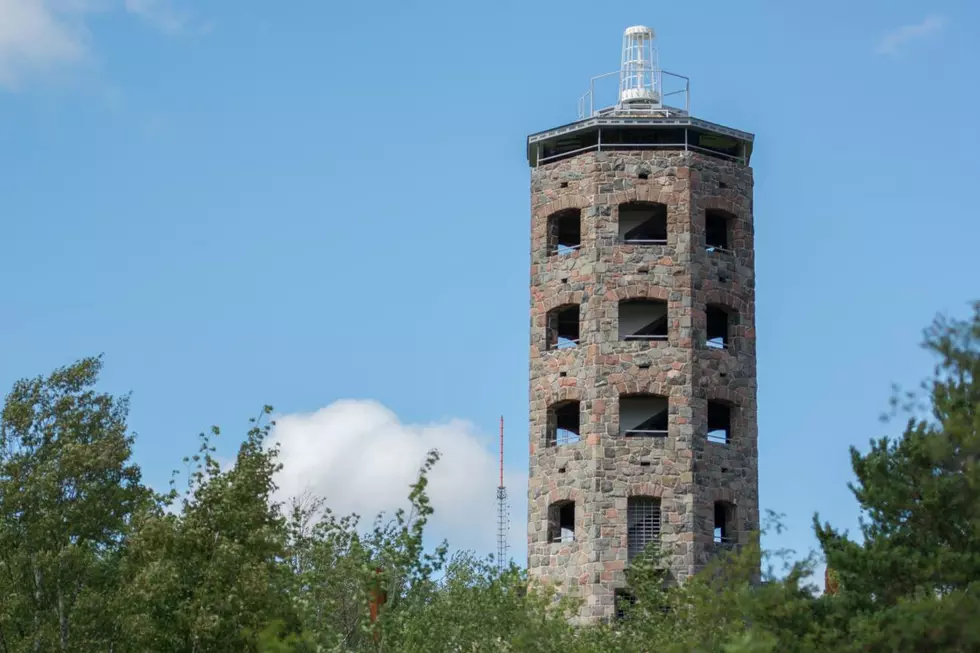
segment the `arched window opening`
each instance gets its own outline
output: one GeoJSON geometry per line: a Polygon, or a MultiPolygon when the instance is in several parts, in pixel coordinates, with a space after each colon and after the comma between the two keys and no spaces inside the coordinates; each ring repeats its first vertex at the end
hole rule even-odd
{"type": "Polygon", "coordinates": [[[574,541],[575,519],[575,505],[574,501],[560,501],[550,505],[548,511],[549,515],[548,528],[548,538],[550,543],[568,543],[574,541]]]}
{"type": "Polygon", "coordinates": [[[724,402],[716,401],[708,401],[707,414],[707,440],[719,444],[728,445],[731,441],[732,436],[731,419],[731,406],[724,402]]]}
{"type": "Polygon", "coordinates": [[[733,324],[735,320],[735,314],[726,308],[718,305],[709,305],[706,310],[707,329],[706,330],[706,341],[707,347],[715,349],[727,349],[731,347],[731,333],[733,324]]]}
{"type": "Polygon", "coordinates": [[[731,232],[734,216],[724,211],[710,209],[705,212],[705,242],[707,251],[712,252],[731,253],[731,232]]]}
{"type": "Polygon", "coordinates": [[[548,421],[548,446],[561,446],[577,443],[580,439],[580,401],[568,400],[554,404],[549,410],[548,421]]]}
{"type": "Polygon", "coordinates": [[[578,305],[564,305],[549,311],[547,318],[547,349],[562,349],[577,346],[580,336],[580,310],[578,305]]]}
{"type": "Polygon", "coordinates": [[[556,254],[560,255],[569,254],[581,247],[581,209],[565,209],[552,214],[548,219],[548,251],[550,255],[556,254]]]}
{"type": "Polygon", "coordinates": [[[732,550],[737,544],[738,539],[735,530],[735,508],[732,504],[722,501],[714,503],[714,523],[713,540],[716,548],[724,550],[732,550]]]}

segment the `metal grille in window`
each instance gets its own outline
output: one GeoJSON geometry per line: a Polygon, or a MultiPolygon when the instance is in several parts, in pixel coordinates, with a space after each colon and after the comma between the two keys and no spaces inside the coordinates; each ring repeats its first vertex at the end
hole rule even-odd
{"type": "Polygon", "coordinates": [[[634,498],[629,500],[627,513],[628,531],[628,559],[632,559],[644,552],[649,544],[659,542],[661,522],[661,505],[659,499],[649,498],[634,498]]]}

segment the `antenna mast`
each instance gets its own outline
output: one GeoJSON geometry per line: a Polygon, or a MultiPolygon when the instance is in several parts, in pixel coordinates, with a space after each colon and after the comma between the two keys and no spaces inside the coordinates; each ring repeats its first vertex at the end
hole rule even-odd
{"type": "Polygon", "coordinates": [[[508,533],[509,527],[507,493],[504,483],[503,466],[504,442],[504,419],[501,415],[500,420],[500,468],[499,485],[497,489],[497,527],[497,562],[498,570],[502,572],[507,567],[508,533]]]}

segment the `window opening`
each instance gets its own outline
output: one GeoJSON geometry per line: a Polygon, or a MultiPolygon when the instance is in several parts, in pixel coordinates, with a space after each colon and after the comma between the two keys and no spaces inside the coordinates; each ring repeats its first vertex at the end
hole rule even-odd
{"type": "Polygon", "coordinates": [[[547,341],[548,349],[564,349],[576,346],[579,342],[580,332],[579,305],[565,305],[554,309],[549,312],[547,319],[548,340],[547,341]]]}
{"type": "Polygon", "coordinates": [[[580,401],[569,400],[555,404],[549,412],[549,446],[560,446],[577,443],[580,439],[580,401]]]}
{"type": "Polygon", "coordinates": [[[562,255],[569,254],[581,247],[581,209],[566,209],[552,214],[548,219],[548,253],[562,255]]]}
{"type": "Polygon", "coordinates": [[[549,508],[549,541],[553,543],[566,543],[574,541],[575,505],[573,501],[563,501],[552,504],[549,508]]]}
{"type": "Polygon", "coordinates": [[[658,244],[663,245],[667,243],[667,209],[666,205],[655,203],[634,202],[619,205],[619,225],[618,229],[619,237],[622,242],[633,244],[658,244]]]}
{"type": "Polygon", "coordinates": [[[728,445],[731,439],[731,407],[725,403],[717,401],[708,401],[708,426],[707,437],[708,441],[728,445]]]}
{"type": "Polygon", "coordinates": [[[620,396],[620,432],[627,437],[647,437],[666,436],[668,432],[668,401],[666,397],[653,395],[620,396]]]}
{"type": "Polygon", "coordinates": [[[738,539],[735,536],[733,527],[734,523],[734,507],[730,504],[726,502],[716,502],[714,505],[714,525],[713,540],[716,546],[725,549],[733,549],[738,539]]]}
{"type": "Polygon", "coordinates": [[[648,546],[658,544],[660,539],[661,515],[661,505],[659,499],[650,497],[632,497],[628,499],[627,510],[628,542],[628,560],[632,560],[646,550],[648,546]]]}
{"type": "Polygon", "coordinates": [[[619,303],[618,311],[619,315],[619,340],[668,340],[668,319],[667,302],[658,300],[628,300],[619,303]]]}
{"type": "Polygon", "coordinates": [[[731,316],[727,310],[718,306],[708,306],[706,312],[707,324],[706,343],[709,348],[720,349],[725,349],[730,347],[730,326],[731,316]]]}
{"type": "Polygon", "coordinates": [[[710,252],[718,251],[723,252],[731,252],[729,234],[732,215],[725,212],[716,210],[707,210],[705,214],[705,235],[706,249],[710,252]]]}
{"type": "Polygon", "coordinates": [[[615,599],[616,619],[621,621],[627,618],[632,607],[636,605],[637,601],[636,596],[626,589],[616,589],[614,595],[615,599]]]}

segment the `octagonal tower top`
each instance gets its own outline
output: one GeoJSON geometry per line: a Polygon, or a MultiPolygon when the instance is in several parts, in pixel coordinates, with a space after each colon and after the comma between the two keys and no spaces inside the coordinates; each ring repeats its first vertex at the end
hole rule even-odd
{"type": "Polygon", "coordinates": [[[695,118],[690,113],[690,81],[688,77],[660,69],[654,29],[637,24],[623,31],[620,69],[591,77],[588,91],[579,98],[578,121],[530,135],[527,142],[528,163],[533,167],[586,152],[613,149],[668,149],[693,150],[748,165],[754,139],[753,134],[695,118]]]}

